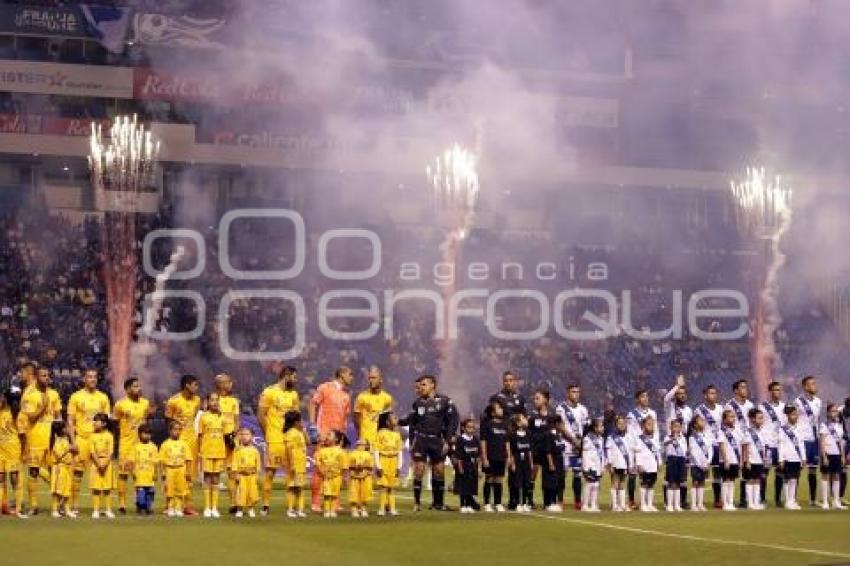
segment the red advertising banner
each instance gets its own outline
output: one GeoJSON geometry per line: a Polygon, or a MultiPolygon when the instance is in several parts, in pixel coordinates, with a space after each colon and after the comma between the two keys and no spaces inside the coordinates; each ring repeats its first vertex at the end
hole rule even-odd
{"type": "Polygon", "coordinates": [[[147,68],[137,68],[134,73],[133,90],[135,99],[212,103],[210,104],[278,104],[292,101],[293,96],[286,87],[279,84],[241,83],[234,83],[233,78],[225,73],[217,74],[176,74],[158,71],[147,68]]]}
{"type": "MultiPolygon", "coordinates": [[[[91,128],[92,120],[86,119],[74,119],[50,116],[32,115],[0,114],[0,133],[34,134],[74,136],[87,136],[91,134],[91,128]]],[[[106,128],[110,128],[111,120],[95,120],[96,123],[101,124],[106,128]]]]}

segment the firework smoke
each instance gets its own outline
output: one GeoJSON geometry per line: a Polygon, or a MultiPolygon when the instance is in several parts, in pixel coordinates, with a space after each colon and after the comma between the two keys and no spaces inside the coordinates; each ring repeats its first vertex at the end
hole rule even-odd
{"type": "Polygon", "coordinates": [[[753,360],[758,391],[766,391],[767,385],[772,379],[774,370],[782,366],[781,356],[776,348],[774,334],[783,321],[778,303],[779,285],[779,273],[786,260],[786,256],[782,250],[781,243],[790,226],[792,213],[790,188],[783,186],[779,176],[772,183],[767,182],[764,169],[748,169],[746,180],[739,184],[732,183],[732,192],[736,200],[738,225],[744,234],[757,240],[765,238],[770,246],[765,252],[767,268],[759,296],[754,343],[753,360]]]}
{"type": "Polygon", "coordinates": [[[164,289],[167,282],[177,270],[181,261],[185,255],[185,247],[177,246],[171,255],[168,264],[163,271],[158,274],[155,279],[155,289],[144,311],[143,325],[139,333],[138,340],[131,345],[130,353],[131,374],[139,378],[145,390],[153,392],[156,388],[155,377],[150,368],[150,359],[156,352],[156,347],[151,339],[161,315],[164,289]]]}
{"type": "Polygon", "coordinates": [[[136,217],[133,207],[141,190],[150,183],[156,158],[159,152],[159,142],[152,139],[151,133],[138,123],[136,117],[123,116],[115,118],[107,142],[99,125],[92,124],[90,143],[89,165],[92,183],[96,190],[110,197],[108,202],[113,203],[104,213],[101,225],[102,267],[101,273],[106,288],[109,338],[109,376],[114,389],[119,390],[130,369],[130,348],[132,336],[137,274],[136,235],[136,217]]]}

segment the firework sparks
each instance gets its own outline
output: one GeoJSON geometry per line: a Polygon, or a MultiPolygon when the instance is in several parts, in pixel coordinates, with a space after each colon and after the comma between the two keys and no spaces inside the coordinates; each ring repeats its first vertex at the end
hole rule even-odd
{"type": "Polygon", "coordinates": [[[435,198],[440,205],[447,208],[473,209],[476,204],[480,188],[477,170],[477,156],[472,152],[455,143],[434,160],[433,164],[426,167],[426,174],[434,190],[435,198]]]}
{"type": "Polygon", "coordinates": [[[783,184],[779,176],[772,182],[767,181],[765,169],[749,168],[746,180],[740,183],[731,182],[731,190],[737,204],[736,217],[738,225],[742,230],[750,235],[760,236],[768,232],[778,230],[781,225],[791,213],[791,189],[783,184]]]}
{"type": "Polygon", "coordinates": [[[92,124],[89,160],[91,180],[95,190],[111,196],[110,200],[130,202],[129,210],[105,210],[101,225],[102,271],[107,297],[108,326],[110,343],[109,371],[114,386],[118,387],[129,373],[130,363],[129,357],[133,328],[137,268],[136,245],[136,218],[132,205],[137,202],[135,196],[151,183],[155,161],[159,153],[159,144],[135,117],[124,116],[115,118],[107,140],[100,125],[92,124]]]}
{"type": "Polygon", "coordinates": [[[765,169],[748,169],[746,181],[731,184],[732,193],[736,201],[736,220],[743,234],[759,240],[765,237],[769,244],[766,254],[766,269],[759,293],[759,302],[756,322],[753,358],[756,380],[761,391],[765,391],[775,368],[781,367],[782,361],[775,344],[774,336],[782,321],[779,305],[779,273],[787,258],[781,247],[781,241],[790,226],[792,213],[791,201],[792,191],[778,176],[773,182],[767,181],[765,169]]]}

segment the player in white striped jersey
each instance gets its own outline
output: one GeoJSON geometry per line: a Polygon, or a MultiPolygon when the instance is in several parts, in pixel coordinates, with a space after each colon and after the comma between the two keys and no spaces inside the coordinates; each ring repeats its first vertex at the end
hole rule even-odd
{"type": "Polygon", "coordinates": [[[743,435],[742,444],[742,472],[743,478],[746,482],[746,494],[747,508],[754,510],[763,510],[761,489],[765,468],[766,448],[763,435],[764,429],[764,413],[758,408],[754,408],[749,411],[748,416],[750,425],[743,435]]]}
{"type": "Polygon", "coordinates": [[[720,428],[722,420],[723,408],[718,402],[718,389],[713,385],[709,385],[703,391],[704,401],[696,409],[696,413],[702,415],[706,422],[705,437],[711,441],[712,453],[711,461],[712,475],[713,507],[722,508],[721,493],[721,475],[719,453],[719,442],[720,428]]]}
{"type": "Polygon", "coordinates": [[[780,428],[787,423],[784,411],[785,407],[783,387],[779,382],[773,381],[768,386],[768,400],[760,405],[766,418],[763,434],[768,456],[765,466],[765,473],[762,483],[762,504],[766,497],[767,481],[770,469],[774,468],[774,503],[777,508],[782,507],[782,499],[783,481],[782,474],[778,472],[778,447],[780,428]]]}
{"type": "MultiPolygon", "coordinates": [[[[653,438],[656,447],[659,446],[660,438],[657,414],[649,405],[649,395],[647,390],[641,389],[635,393],[636,406],[626,415],[627,433],[631,444],[634,445],[638,438],[644,434],[643,425],[643,421],[648,417],[652,417],[654,422],[653,433],[653,438]]],[[[635,496],[637,480],[637,474],[630,470],[627,485],[630,507],[636,508],[635,496]]]]}
{"type": "Polygon", "coordinates": [[[679,420],[682,424],[684,430],[688,430],[693,414],[693,410],[686,404],[687,400],[687,392],[684,375],[677,375],[676,384],[666,392],[664,398],[665,422],[667,435],[670,435],[670,425],[672,421],[679,420]]]}
{"type": "Polygon", "coordinates": [[[845,451],[842,424],[840,420],[840,413],[839,406],[835,404],[828,404],[826,414],[826,421],[820,425],[819,433],[820,437],[822,493],[822,509],[830,509],[829,496],[831,490],[832,495],[833,507],[837,509],[847,509],[841,502],[840,487],[840,477],[843,472],[843,455],[845,451]]]}
{"type": "Polygon", "coordinates": [[[590,425],[589,413],[586,407],[580,403],[580,387],[574,383],[567,386],[567,399],[556,407],[556,415],[560,417],[565,424],[567,444],[564,453],[565,470],[572,472],[572,488],[574,499],[574,508],[577,510],[581,509],[582,487],[582,440],[586,427],[590,425]]]}
{"type": "Polygon", "coordinates": [[[817,396],[817,381],[815,377],[810,375],[803,378],[801,382],[803,393],[795,399],[794,403],[799,412],[798,430],[804,445],[807,464],[809,495],[810,506],[814,506],[816,501],[817,481],[816,477],[819,453],[818,442],[818,432],[821,418],[822,402],[817,396]]]}
{"type": "Polygon", "coordinates": [[[714,447],[714,435],[708,432],[706,421],[703,415],[697,412],[692,420],[688,442],[688,451],[692,484],[692,511],[706,511],[704,504],[704,488],[706,477],[711,466],[714,447]]]}
{"type": "MultiPolygon", "coordinates": [[[[735,417],[735,428],[739,435],[743,435],[749,426],[748,416],[749,410],[753,408],[754,404],[749,399],[748,381],[744,379],[740,379],[733,384],[732,388],[733,394],[733,398],[725,405],[724,409],[733,410],[735,417]]],[[[742,480],[740,483],[740,488],[739,507],[743,508],[746,506],[745,495],[745,486],[746,482],[742,480]]]]}
{"type": "Polygon", "coordinates": [[[779,443],[779,449],[780,469],[784,477],[784,500],[786,509],[799,510],[800,508],[797,502],[797,484],[802,466],[806,465],[805,447],[803,441],[800,437],[798,427],[799,411],[795,404],[788,404],[785,409],[787,423],[780,428],[779,443]]]}

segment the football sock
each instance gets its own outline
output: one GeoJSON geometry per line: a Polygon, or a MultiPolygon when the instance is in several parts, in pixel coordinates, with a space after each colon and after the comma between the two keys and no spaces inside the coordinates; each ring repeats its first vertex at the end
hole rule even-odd
{"type": "Polygon", "coordinates": [[[495,505],[502,505],[503,487],[502,483],[495,483],[492,488],[493,490],[493,497],[495,505]]]}
{"type": "Polygon", "coordinates": [[[263,477],[262,496],[262,505],[268,507],[270,504],[271,495],[273,483],[273,474],[267,474],[263,477]]]}
{"type": "Polygon", "coordinates": [[[636,476],[632,475],[629,475],[627,481],[627,485],[629,501],[632,505],[635,501],[636,483],[636,476]]]}
{"type": "Polygon", "coordinates": [[[816,474],[814,470],[810,470],[808,476],[809,498],[812,502],[816,500],[817,482],[816,474]]]}
{"type": "Polygon", "coordinates": [[[572,485],[573,496],[576,503],[581,503],[582,499],[582,481],[581,476],[573,472],[572,485]]]}
{"type": "Polygon", "coordinates": [[[118,508],[126,508],[127,493],[128,483],[128,475],[119,475],[117,481],[118,503],[118,508]]]}
{"type": "Polygon", "coordinates": [[[422,479],[414,479],[413,483],[413,487],[414,499],[416,505],[420,505],[421,503],[422,483],[422,479]]]}
{"type": "Polygon", "coordinates": [[[483,488],[483,500],[485,505],[490,504],[491,502],[492,485],[489,481],[485,481],[483,488]]]}
{"type": "Polygon", "coordinates": [[[82,479],[82,475],[75,473],[72,475],[71,492],[71,507],[74,509],[78,509],[79,505],[79,499],[81,488],[82,479]]]}

